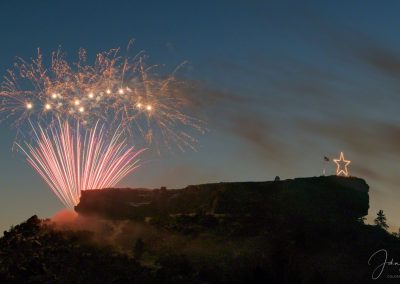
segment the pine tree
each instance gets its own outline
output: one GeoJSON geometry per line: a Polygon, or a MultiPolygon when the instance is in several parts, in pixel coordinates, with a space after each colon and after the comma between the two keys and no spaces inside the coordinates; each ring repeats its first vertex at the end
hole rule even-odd
{"type": "Polygon", "coordinates": [[[389,227],[386,222],[386,217],[383,211],[384,210],[379,210],[377,214],[377,218],[374,221],[375,224],[383,229],[387,230],[388,226],[389,227]]]}
{"type": "Polygon", "coordinates": [[[134,257],[138,260],[140,260],[144,252],[144,242],[140,237],[135,243],[133,250],[134,257]]]}

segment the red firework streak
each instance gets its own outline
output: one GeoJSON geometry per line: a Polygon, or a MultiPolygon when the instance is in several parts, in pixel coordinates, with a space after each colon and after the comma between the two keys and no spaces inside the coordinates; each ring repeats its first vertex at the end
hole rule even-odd
{"type": "Polygon", "coordinates": [[[72,208],[78,203],[82,190],[110,188],[114,186],[125,177],[137,169],[140,161],[137,157],[146,149],[135,150],[133,146],[128,146],[123,136],[123,131],[118,129],[110,135],[105,131],[105,127],[96,123],[94,127],[89,130],[82,130],[79,123],[76,123],[76,128],[67,121],[63,122],[59,121],[45,130],[41,125],[34,126],[32,123],[35,139],[33,144],[25,143],[26,147],[18,146],[26,155],[29,163],[41,176],[66,207],[72,208]]]}

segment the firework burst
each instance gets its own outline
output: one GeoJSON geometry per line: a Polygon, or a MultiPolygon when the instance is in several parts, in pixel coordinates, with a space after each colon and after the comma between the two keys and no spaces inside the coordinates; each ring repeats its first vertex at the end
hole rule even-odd
{"type": "Polygon", "coordinates": [[[133,138],[136,144],[143,144],[159,153],[165,146],[169,151],[177,148],[183,151],[187,148],[194,148],[197,142],[192,134],[203,131],[203,122],[187,114],[191,101],[188,95],[186,84],[176,78],[176,72],[180,69],[181,65],[168,75],[157,75],[157,66],[146,66],[146,56],[143,52],[129,57],[130,42],[125,56],[121,56],[120,49],[113,49],[97,54],[93,62],[88,64],[86,51],[82,49],[78,51],[78,59],[73,62],[68,61],[61,50],[52,53],[50,59],[44,58],[39,50],[37,57],[27,61],[18,57],[12,69],[8,70],[0,89],[0,112],[2,120],[10,120],[18,130],[16,146],[26,155],[29,163],[41,176],[66,207],[72,207],[78,203],[82,190],[109,188],[113,186],[138,167],[138,156],[143,150],[135,151],[127,142],[133,138]]]}
{"type": "Polygon", "coordinates": [[[122,131],[118,129],[110,135],[106,133],[105,128],[96,123],[93,128],[83,130],[78,122],[74,127],[67,121],[59,121],[46,129],[38,125],[32,127],[35,134],[35,140],[33,144],[26,143],[22,146],[18,144],[19,148],[26,154],[29,163],[41,176],[66,207],[72,208],[78,203],[82,190],[99,189],[112,187],[140,166],[138,157],[143,150],[136,151],[133,147],[128,147],[122,131]]]}
{"type": "MultiPolygon", "coordinates": [[[[2,86],[0,96],[2,100],[0,110],[7,114],[6,117],[11,117],[18,129],[22,129],[28,120],[46,123],[60,119],[80,122],[83,127],[91,126],[98,121],[113,125],[122,125],[137,142],[140,136],[149,147],[156,148],[165,144],[170,150],[176,147],[182,150],[195,146],[196,140],[191,133],[203,130],[203,122],[188,115],[185,111],[189,103],[188,97],[185,93],[185,84],[177,79],[175,75],[180,66],[170,74],[166,76],[157,75],[157,66],[146,66],[145,61],[146,57],[143,52],[131,57],[127,56],[121,56],[119,48],[97,54],[93,63],[88,63],[86,50],[80,49],[77,62],[69,63],[61,50],[52,53],[50,63],[46,65],[43,56],[39,51],[36,58],[28,61],[19,58],[12,69],[8,71],[2,86]]],[[[129,43],[127,53],[129,54],[129,43]]]]}

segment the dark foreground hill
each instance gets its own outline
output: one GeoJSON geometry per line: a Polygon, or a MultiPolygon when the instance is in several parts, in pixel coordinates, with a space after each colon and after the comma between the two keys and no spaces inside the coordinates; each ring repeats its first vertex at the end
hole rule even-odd
{"type": "MultiPolygon", "coordinates": [[[[0,283],[365,283],[371,281],[372,272],[383,260],[373,258],[369,266],[368,261],[373,253],[384,247],[392,257],[400,259],[400,240],[379,227],[363,224],[362,217],[367,215],[369,206],[368,186],[363,180],[355,178],[319,177],[270,182],[250,183],[224,183],[192,186],[179,190],[140,190],[116,189],[84,192],[76,209],[80,217],[62,226],[33,217],[8,231],[0,241],[0,283]]],[[[400,273],[395,266],[385,268],[378,281],[397,281],[387,278],[400,273]]]]}

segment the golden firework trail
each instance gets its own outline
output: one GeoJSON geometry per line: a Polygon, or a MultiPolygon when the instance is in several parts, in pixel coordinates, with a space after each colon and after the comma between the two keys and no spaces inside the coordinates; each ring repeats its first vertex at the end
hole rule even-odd
{"type": "MultiPolygon", "coordinates": [[[[97,54],[93,63],[88,63],[86,51],[82,49],[78,53],[78,61],[70,63],[61,50],[52,53],[49,65],[45,63],[42,53],[38,51],[37,57],[28,61],[18,58],[12,69],[8,70],[1,87],[0,98],[0,111],[6,114],[20,130],[29,120],[49,124],[59,119],[80,122],[83,127],[89,127],[100,121],[105,123],[110,127],[121,126],[125,128],[137,143],[140,136],[150,148],[158,148],[165,146],[169,149],[177,148],[183,151],[187,148],[193,148],[197,142],[192,133],[203,132],[203,122],[187,114],[190,99],[186,92],[185,83],[177,79],[175,75],[180,66],[171,74],[164,76],[157,74],[157,66],[147,66],[145,63],[146,55],[142,52],[131,57],[120,55],[120,49],[113,49],[97,54]]],[[[127,49],[127,55],[130,48],[131,42],[127,49]]]]}

